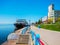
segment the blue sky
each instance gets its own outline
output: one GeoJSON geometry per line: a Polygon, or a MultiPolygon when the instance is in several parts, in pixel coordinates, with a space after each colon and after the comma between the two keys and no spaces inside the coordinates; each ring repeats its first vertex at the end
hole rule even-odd
{"type": "Polygon", "coordinates": [[[0,23],[13,23],[17,20],[15,19],[26,19],[27,21],[31,20],[31,22],[35,22],[39,20],[40,18],[48,15],[48,7],[52,2],[55,6],[55,9],[58,10],[60,10],[60,0],[0,0],[0,23]]]}

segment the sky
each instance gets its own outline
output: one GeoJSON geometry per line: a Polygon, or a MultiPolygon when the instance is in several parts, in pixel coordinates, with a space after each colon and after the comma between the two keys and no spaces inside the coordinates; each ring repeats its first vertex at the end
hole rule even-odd
{"type": "Polygon", "coordinates": [[[39,20],[40,18],[48,15],[48,6],[53,3],[55,5],[55,9],[58,10],[60,10],[60,0],[0,0],[0,24],[10,24],[14,23],[17,19],[26,19],[27,21],[31,20],[31,22],[35,22],[39,20]]]}

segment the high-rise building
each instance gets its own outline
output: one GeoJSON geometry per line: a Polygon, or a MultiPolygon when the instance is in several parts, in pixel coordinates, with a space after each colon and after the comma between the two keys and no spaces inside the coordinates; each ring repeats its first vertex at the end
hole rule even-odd
{"type": "Polygon", "coordinates": [[[52,19],[52,22],[55,23],[55,22],[59,17],[60,19],[60,10],[55,10],[54,8],[54,4],[50,4],[52,5],[49,5],[48,10],[48,19],[52,19]]]}

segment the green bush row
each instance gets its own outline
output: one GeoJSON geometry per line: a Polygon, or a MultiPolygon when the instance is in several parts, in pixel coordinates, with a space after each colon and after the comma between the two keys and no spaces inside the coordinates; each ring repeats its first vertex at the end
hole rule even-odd
{"type": "Polygon", "coordinates": [[[60,31],[60,25],[58,24],[43,24],[45,25],[41,24],[41,28],[43,28],[56,31],[60,31]]]}
{"type": "MultiPolygon", "coordinates": [[[[60,24],[40,24],[40,27],[42,28],[51,30],[56,31],[60,31],[60,24]]],[[[39,24],[35,25],[38,26],[39,24]]]]}

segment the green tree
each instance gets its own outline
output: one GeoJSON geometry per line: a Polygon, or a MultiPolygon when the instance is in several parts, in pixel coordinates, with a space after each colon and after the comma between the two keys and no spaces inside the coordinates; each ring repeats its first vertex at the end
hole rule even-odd
{"type": "Polygon", "coordinates": [[[39,19],[38,24],[41,24],[43,22],[40,20],[39,19]]]}

